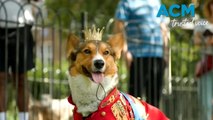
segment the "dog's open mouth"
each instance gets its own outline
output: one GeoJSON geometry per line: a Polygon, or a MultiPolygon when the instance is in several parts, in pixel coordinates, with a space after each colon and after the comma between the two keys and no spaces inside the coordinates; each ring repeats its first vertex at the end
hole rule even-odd
{"type": "Polygon", "coordinates": [[[90,72],[85,68],[87,67],[82,66],[82,69],[85,75],[91,78],[92,81],[96,83],[101,83],[102,82],[104,78],[104,74],[103,73],[99,71],[94,72],[90,72]]]}

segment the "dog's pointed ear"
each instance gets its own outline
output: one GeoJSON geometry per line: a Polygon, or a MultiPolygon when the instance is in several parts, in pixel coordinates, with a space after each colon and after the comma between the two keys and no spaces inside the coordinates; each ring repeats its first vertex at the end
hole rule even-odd
{"type": "Polygon", "coordinates": [[[108,40],[108,42],[111,46],[115,53],[115,58],[116,60],[120,58],[121,57],[121,53],[123,49],[125,41],[125,38],[123,33],[118,33],[114,35],[108,40]]]}
{"type": "Polygon", "coordinates": [[[75,55],[77,50],[76,50],[79,43],[80,43],[80,39],[76,36],[74,34],[70,34],[68,37],[66,47],[66,57],[69,61],[70,60],[74,61],[76,56],[77,55],[75,55]]]}

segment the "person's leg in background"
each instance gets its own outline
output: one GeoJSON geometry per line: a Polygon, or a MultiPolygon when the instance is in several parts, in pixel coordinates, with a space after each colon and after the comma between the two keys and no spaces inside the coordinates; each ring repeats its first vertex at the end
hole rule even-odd
{"type": "MultiPolygon", "coordinates": [[[[28,51],[27,47],[28,46],[24,47],[25,45],[22,43],[17,44],[16,42],[15,44],[9,44],[8,48],[11,48],[9,49],[8,50],[9,54],[9,58],[12,75],[13,90],[16,92],[14,98],[16,101],[19,113],[18,116],[19,116],[19,120],[28,120],[29,118],[28,108],[29,106],[29,93],[27,79],[27,75],[28,65],[28,60],[30,61],[27,55],[28,51]]],[[[22,30],[21,28],[20,30],[22,30]]],[[[24,35],[23,33],[22,35],[24,35]]],[[[28,56],[30,57],[32,56],[28,56]]],[[[33,58],[29,58],[31,59],[33,58]]]]}
{"type": "MultiPolygon", "coordinates": [[[[6,103],[7,103],[6,98],[7,100],[6,96],[7,82],[7,73],[5,69],[6,65],[4,64],[6,64],[5,59],[6,56],[4,55],[6,54],[5,47],[5,43],[4,39],[5,38],[0,38],[0,120],[6,120],[6,113],[7,109],[5,108],[7,108],[6,103]]],[[[5,32],[5,29],[0,28],[0,36],[2,37],[4,32],[5,32]]],[[[7,63],[8,65],[8,62],[7,63]]]]}
{"type": "Polygon", "coordinates": [[[128,87],[129,94],[134,95],[132,96],[139,97],[141,96],[138,96],[137,92],[138,90],[138,85],[137,87],[138,82],[137,79],[138,79],[137,75],[136,71],[137,73],[137,59],[135,58],[134,57],[130,67],[129,72],[129,89],[128,87]]]}
{"type": "Polygon", "coordinates": [[[204,91],[205,89],[206,95],[206,101],[204,101],[205,103],[205,107],[207,112],[204,114],[207,114],[207,120],[211,120],[212,118],[212,114],[213,110],[212,106],[213,102],[212,104],[213,100],[212,102],[213,98],[213,90],[212,92],[213,88],[213,75],[212,77],[213,73],[213,69],[212,71],[210,71],[203,76],[207,76],[203,79],[202,79],[205,86],[203,86],[204,91]]]}
{"type": "Polygon", "coordinates": [[[17,90],[17,104],[19,112],[19,120],[28,120],[29,118],[29,112],[28,114],[29,106],[29,89],[27,79],[27,73],[20,73],[18,74],[13,74],[13,78],[14,88],[18,89],[17,90]]]}
{"type": "Polygon", "coordinates": [[[0,97],[1,95],[0,104],[0,120],[6,120],[6,73],[4,72],[0,72],[0,97]]]}
{"type": "Polygon", "coordinates": [[[198,81],[198,95],[199,99],[198,97],[200,103],[201,119],[210,120],[212,120],[212,115],[213,117],[212,111],[213,113],[213,107],[212,109],[213,105],[212,104],[213,100],[212,102],[213,96],[213,83],[212,79],[213,70],[209,72],[204,74],[205,75],[202,75],[198,81]]]}
{"type": "Polygon", "coordinates": [[[211,93],[211,116],[212,118],[211,119],[213,120],[213,80],[211,84],[212,85],[211,88],[212,88],[211,93]]]}
{"type": "Polygon", "coordinates": [[[164,63],[163,59],[159,58],[147,58],[145,59],[144,60],[144,65],[145,65],[143,70],[145,71],[145,78],[144,78],[146,82],[146,92],[147,102],[156,107],[159,107],[159,103],[162,90],[164,70],[164,63]]]}
{"type": "MultiPolygon", "coordinates": [[[[11,67],[12,68],[13,78],[15,85],[14,89],[15,87],[17,90],[17,98],[13,98],[18,100],[17,101],[17,105],[19,109],[19,120],[28,120],[28,116],[29,98],[29,93],[27,81],[27,71],[33,68],[35,64],[34,65],[33,54],[33,49],[34,43],[31,31],[31,26],[27,25],[25,27],[19,28],[8,29],[8,34],[11,33],[15,32],[16,34],[13,36],[8,37],[7,45],[5,48],[5,42],[6,38],[5,37],[1,39],[0,40],[0,97],[1,95],[0,104],[0,120],[6,120],[6,102],[7,104],[6,97],[6,92],[7,86],[6,88],[7,82],[7,72],[9,67],[11,67]],[[21,37],[17,40],[17,31],[19,31],[19,37],[21,37]],[[7,69],[5,71],[5,69],[7,65],[7,69]]],[[[5,33],[5,29],[0,29],[0,33],[4,33],[4,34],[1,34],[1,37],[5,35],[5,33]]]]}
{"type": "Polygon", "coordinates": [[[208,73],[208,77],[206,82],[207,92],[206,90],[207,94],[207,102],[206,100],[207,104],[206,107],[207,107],[208,115],[208,119],[211,120],[212,120],[212,119],[213,113],[212,115],[213,111],[213,102],[212,104],[213,100],[212,102],[213,98],[213,90],[212,92],[213,88],[213,78],[212,74],[213,76],[213,71],[211,71],[208,73]]]}
{"type": "MultiPolygon", "coordinates": [[[[210,97],[211,103],[210,101],[211,107],[211,114],[212,120],[213,120],[213,81],[212,78],[209,84],[211,85],[210,91],[211,89],[211,99],[210,97]]],[[[212,71],[211,76],[213,73],[212,71]]]]}
{"type": "Polygon", "coordinates": [[[17,67],[16,63],[13,67],[14,68],[18,67],[19,68],[15,69],[13,71],[14,82],[16,86],[17,92],[17,103],[19,111],[19,120],[28,120],[29,118],[29,95],[30,93],[28,81],[27,72],[33,68],[35,66],[33,58],[33,51],[34,43],[31,31],[31,27],[33,26],[27,25],[24,26],[26,27],[20,28],[20,35],[23,35],[21,36],[20,37],[20,44],[21,45],[17,46],[19,50],[18,57],[19,55],[19,64],[17,67]],[[19,71],[16,71],[17,70],[19,71]]]}
{"type": "Polygon", "coordinates": [[[130,94],[136,97],[141,97],[142,99],[145,92],[144,89],[145,86],[144,85],[143,79],[142,75],[143,77],[142,70],[143,66],[142,62],[143,64],[143,59],[141,58],[136,58],[136,56],[133,60],[133,61],[130,68],[129,84],[129,94],[130,94]]]}
{"type": "Polygon", "coordinates": [[[148,103],[152,105],[154,105],[152,95],[153,97],[154,92],[153,94],[152,88],[153,90],[152,83],[153,83],[152,76],[153,76],[152,71],[152,59],[150,57],[144,58],[143,59],[143,67],[142,71],[143,75],[142,73],[144,83],[143,83],[145,87],[145,92],[147,104],[148,103]]]}
{"type": "Polygon", "coordinates": [[[30,92],[28,82],[27,72],[35,66],[33,58],[33,50],[34,44],[32,35],[31,30],[31,26],[27,25],[25,27],[19,28],[19,32],[20,37],[18,41],[19,43],[18,45],[16,44],[12,47],[16,49],[15,50],[16,55],[10,56],[14,61],[13,61],[11,66],[12,68],[13,78],[14,88],[16,89],[17,93],[16,92],[17,99],[16,97],[19,114],[19,120],[28,120],[29,118],[29,96],[30,92]]]}
{"type": "Polygon", "coordinates": [[[206,94],[207,94],[205,88],[206,88],[205,85],[205,81],[204,83],[205,78],[203,75],[198,81],[198,99],[200,104],[200,108],[199,106],[201,112],[200,117],[200,119],[207,119],[205,115],[203,114],[207,113],[206,109],[205,108],[206,94]]]}
{"type": "Polygon", "coordinates": [[[165,63],[163,58],[154,58],[153,65],[154,65],[153,69],[154,67],[153,71],[154,69],[153,73],[155,77],[153,80],[154,80],[154,91],[155,95],[154,98],[155,102],[154,100],[154,105],[159,108],[160,98],[161,100],[162,91],[163,81],[164,81],[163,79],[164,77],[165,63]]]}

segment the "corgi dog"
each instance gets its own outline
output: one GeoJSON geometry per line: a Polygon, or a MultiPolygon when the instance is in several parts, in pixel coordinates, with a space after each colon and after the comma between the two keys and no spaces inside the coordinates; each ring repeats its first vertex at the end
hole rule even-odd
{"type": "Polygon", "coordinates": [[[113,36],[106,41],[102,40],[102,34],[103,30],[92,28],[84,31],[85,36],[85,40],[81,41],[78,37],[72,34],[69,35],[67,43],[67,57],[70,64],[69,69],[69,82],[71,94],[68,98],[69,103],[75,106],[73,113],[74,120],[168,120],[168,118],[158,109],[150,105],[145,102],[135,98],[130,95],[121,92],[117,89],[118,79],[118,69],[117,62],[121,56],[122,49],[124,45],[125,41],[124,34],[120,33],[113,36]]]}

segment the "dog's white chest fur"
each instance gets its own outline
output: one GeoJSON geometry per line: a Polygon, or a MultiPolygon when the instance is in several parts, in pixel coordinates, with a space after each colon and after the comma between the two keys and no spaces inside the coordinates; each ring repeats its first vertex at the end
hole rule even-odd
{"type": "Polygon", "coordinates": [[[97,84],[90,80],[91,79],[87,77],[82,75],[78,75],[76,76],[70,76],[69,79],[69,84],[70,86],[72,99],[73,101],[76,105],[78,109],[78,112],[82,114],[84,117],[97,110],[98,108],[98,106],[103,98],[118,84],[117,75],[111,76],[105,76],[103,81],[99,84],[97,84]]]}

